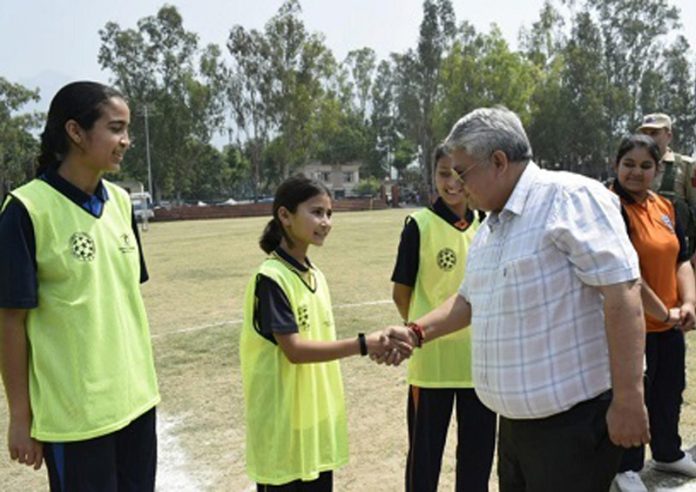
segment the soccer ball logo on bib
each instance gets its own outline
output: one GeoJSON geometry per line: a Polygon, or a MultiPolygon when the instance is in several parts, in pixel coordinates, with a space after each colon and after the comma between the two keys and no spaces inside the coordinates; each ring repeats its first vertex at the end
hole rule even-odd
{"type": "Polygon", "coordinates": [[[437,257],[437,263],[440,268],[445,271],[449,271],[453,269],[457,262],[457,258],[456,254],[452,249],[448,248],[444,248],[438,252],[437,257]]]}
{"type": "Polygon", "coordinates": [[[298,322],[300,331],[309,331],[309,318],[308,307],[305,305],[300,305],[298,308],[298,322]]]}
{"type": "Polygon", "coordinates": [[[73,256],[77,259],[84,262],[90,262],[94,260],[96,251],[95,244],[92,238],[87,233],[77,232],[72,235],[70,239],[70,245],[73,256]]]}

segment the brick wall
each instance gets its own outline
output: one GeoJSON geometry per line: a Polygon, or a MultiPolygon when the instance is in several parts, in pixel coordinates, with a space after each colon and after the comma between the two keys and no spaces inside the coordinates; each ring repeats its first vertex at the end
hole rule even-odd
{"type": "MultiPolygon", "coordinates": [[[[209,206],[190,206],[156,209],[155,216],[151,221],[191,220],[225,218],[264,216],[270,216],[272,212],[272,203],[257,203],[255,204],[209,206]]],[[[333,211],[353,211],[386,209],[388,204],[378,199],[351,199],[347,200],[333,200],[333,211]]]]}

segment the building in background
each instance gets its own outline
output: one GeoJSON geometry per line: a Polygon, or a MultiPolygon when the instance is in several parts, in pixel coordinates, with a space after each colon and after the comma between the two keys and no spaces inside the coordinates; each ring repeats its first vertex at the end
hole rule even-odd
{"type": "Polygon", "coordinates": [[[316,161],[303,166],[298,170],[306,176],[321,182],[332,192],[333,197],[337,199],[356,196],[355,189],[359,182],[360,178],[359,170],[362,162],[356,161],[340,164],[326,164],[316,161]]]}

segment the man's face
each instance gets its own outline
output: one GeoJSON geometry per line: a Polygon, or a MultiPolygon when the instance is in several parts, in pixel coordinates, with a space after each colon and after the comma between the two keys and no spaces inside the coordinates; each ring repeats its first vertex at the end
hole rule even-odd
{"type": "Polygon", "coordinates": [[[666,128],[645,128],[641,130],[640,129],[640,133],[650,136],[657,144],[659,148],[662,156],[664,155],[670,142],[671,142],[672,136],[671,132],[666,128]]]}
{"type": "Polygon", "coordinates": [[[508,196],[502,197],[503,192],[500,188],[500,183],[496,183],[496,167],[490,161],[481,161],[468,154],[462,149],[456,149],[450,154],[453,169],[459,176],[469,207],[486,211],[500,211],[505,204],[508,196]]]}

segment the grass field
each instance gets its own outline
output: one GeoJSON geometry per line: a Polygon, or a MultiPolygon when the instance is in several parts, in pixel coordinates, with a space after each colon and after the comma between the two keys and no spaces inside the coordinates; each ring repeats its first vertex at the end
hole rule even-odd
{"type": "MultiPolygon", "coordinates": [[[[158,411],[160,419],[160,445],[159,490],[247,491],[252,485],[244,472],[244,437],[242,392],[237,349],[244,289],[250,275],[264,257],[256,243],[267,218],[155,223],[142,237],[151,280],[142,287],[150,319],[162,398],[158,411]]],[[[391,284],[389,280],[403,219],[409,210],[336,213],[334,227],[324,247],[310,250],[310,257],[324,272],[331,288],[339,337],[348,337],[400,321],[391,301],[391,284]]],[[[335,474],[335,491],[403,491],[403,474],[407,444],[405,425],[406,389],[405,368],[382,368],[363,358],[356,357],[342,361],[349,419],[351,462],[335,474]]],[[[0,491],[47,490],[45,471],[36,472],[15,464],[3,453],[0,457],[0,491]]],[[[689,402],[696,401],[693,389],[686,390],[681,432],[687,445],[695,442],[696,416],[689,402]]],[[[446,451],[440,490],[453,490],[454,445],[450,441],[446,451]]],[[[0,408],[0,427],[7,428],[6,406],[0,408]]],[[[693,370],[689,370],[689,380],[693,382],[693,370]]],[[[497,488],[493,478],[490,490],[497,488]]]]}

